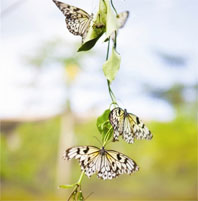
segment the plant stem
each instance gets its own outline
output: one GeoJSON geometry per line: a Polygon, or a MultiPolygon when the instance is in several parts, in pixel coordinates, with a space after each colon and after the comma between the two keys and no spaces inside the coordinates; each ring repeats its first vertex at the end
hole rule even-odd
{"type": "Polygon", "coordinates": [[[106,62],[108,60],[109,56],[110,43],[110,37],[108,40],[107,52],[106,55],[106,62]]]}
{"type": "Polygon", "coordinates": [[[103,145],[104,148],[109,139],[109,135],[110,135],[113,128],[111,127],[106,134],[105,137],[103,145]]]}
{"type": "Polygon", "coordinates": [[[116,103],[116,98],[110,86],[110,81],[108,80],[107,79],[107,83],[110,97],[112,101],[112,103],[116,103]]]}
{"type": "Polygon", "coordinates": [[[77,183],[77,185],[81,185],[82,180],[84,175],[84,172],[81,172],[81,174],[77,183]]]}
{"type": "MultiPolygon", "coordinates": [[[[110,81],[108,79],[107,81],[108,89],[110,97],[112,101],[112,102],[116,103],[116,98],[112,90],[110,85],[110,81]]],[[[106,61],[107,61],[109,57],[110,43],[110,39],[109,37],[108,43],[106,57],[106,61]]]]}
{"type": "Polygon", "coordinates": [[[118,15],[117,11],[114,6],[113,1],[112,0],[110,1],[112,6],[112,7],[114,10],[116,14],[117,15],[118,15]]]}
{"type": "Polygon", "coordinates": [[[115,36],[114,43],[114,47],[116,50],[117,42],[117,31],[114,32],[115,36]]]}

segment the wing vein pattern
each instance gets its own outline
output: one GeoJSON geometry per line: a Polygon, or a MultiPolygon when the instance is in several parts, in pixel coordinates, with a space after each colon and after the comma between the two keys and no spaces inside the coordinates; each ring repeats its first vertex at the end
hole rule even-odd
{"type": "Polygon", "coordinates": [[[81,36],[83,42],[86,37],[90,26],[91,22],[93,18],[93,14],[90,15],[85,11],[81,9],[74,6],[72,6],[56,0],[53,0],[53,1],[60,10],[61,10],[65,17],[65,20],[67,28],[72,34],[81,36]]]}
{"type": "Polygon", "coordinates": [[[119,152],[112,150],[107,150],[103,147],[100,149],[94,146],[79,146],[77,147],[73,147],[66,150],[64,154],[64,159],[70,160],[70,159],[74,158],[78,160],[80,164],[81,170],[90,178],[93,174],[97,174],[98,178],[105,179],[103,180],[115,178],[122,174],[129,174],[129,175],[136,171],[138,171],[139,168],[136,163],[132,159],[125,155],[119,152]]]}
{"type": "Polygon", "coordinates": [[[135,115],[131,113],[129,113],[125,110],[121,109],[120,107],[116,107],[111,111],[109,115],[109,119],[114,131],[114,141],[118,141],[118,137],[121,135],[124,140],[128,143],[133,143],[134,141],[134,139],[145,139],[149,140],[153,137],[150,131],[140,119],[135,115]]]}

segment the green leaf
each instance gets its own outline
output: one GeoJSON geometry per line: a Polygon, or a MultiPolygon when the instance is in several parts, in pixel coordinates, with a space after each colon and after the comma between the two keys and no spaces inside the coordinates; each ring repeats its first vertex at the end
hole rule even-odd
{"type": "Polygon", "coordinates": [[[115,32],[119,27],[118,25],[116,16],[112,9],[110,4],[110,0],[105,0],[105,3],[107,7],[107,11],[106,26],[106,35],[108,39],[114,31],[115,32]]]}
{"type": "Polygon", "coordinates": [[[79,190],[77,198],[78,201],[84,201],[85,200],[83,195],[81,190],[80,192],[79,190]]]}
{"type": "Polygon", "coordinates": [[[109,116],[110,110],[108,109],[106,110],[105,110],[103,114],[97,118],[97,123],[96,124],[99,131],[101,134],[103,132],[105,123],[109,121],[109,116]]]}
{"type": "Polygon", "coordinates": [[[78,52],[81,51],[87,51],[91,49],[96,43],[98,39],[102,36],[106,29],[106,22],[107,8],[105,2],[102,0],[100,0],[99,3],[99,10],[94,21],[93,22],[93,26],[91,26],[83,44],[82,45],[78,50],[78,52]]]}
{"type": "Polygon", "coordinates": [[[99,38],[100,38],[103,33],[101,33],[101,34],[97,36],[97,37],[86,42],[82,44],[82,45],[78,50],[78,52],[83,51],[87,51],[91,49],[93,46],[94,48],[94,46],[99,38]]]}
{"type": "Polygon", "coordinates": [[[114,80],[117,73],[120,67],[121,58],[119,54],[118,54],[114,48],[112,50],[112,54],[110,58],[107,60],[103,66],[103,71],[105,76],[110,82],[110,83],[114,80]]]}
{"type": "Polygon", "coordinates": [[[111,125],[109,121],[109,116],[110,110],[108,109],[106,110],[105,110],[103,114],[97,118],[97,127],[99,131],[102,136],[102,142],[108,141],[112,136],[113,134],[113,130],[111,125]]]}
{"type": "Polygon", "coordinates": [[[65,189],[72,188],[77,184],[73,184],[71,185],[59,185],[59,188],[64,188],[65,189]]]}
{"type": "Polygon", "coordinates": [[[107,8],[106,4],[104,0],[100,0],[99,3],[99,10],[97,14],[96,20],[94,22],[94,26],[99,28],[100,27],[106,28],[106,24],[107,12],[107,8]]]}

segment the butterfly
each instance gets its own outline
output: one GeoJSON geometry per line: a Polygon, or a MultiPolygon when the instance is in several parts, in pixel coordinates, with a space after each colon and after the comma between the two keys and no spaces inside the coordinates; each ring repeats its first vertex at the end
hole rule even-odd
{"type": "Polygon", "coordinates": [[[133,143],[134,141],[134,139],[145,139],[149,140],[152,139],[152,135],[150,131],[139,118],[135,115],[131,113],[128,113],[126,109],[124,109],[124,110],[119,107],[115,107],[110,113],[109,116],[109,120],[113,128],[114,132],[114,141],[117,141],[119,136],[122,135],[122,138],[128,143],[133,143]]]}
{"type": "MultiPolygon", "coordinates": [[[[118,29],[123,28],[126,23],[127,20],[129,16],[129,11],[125,11],[120,13],[116,16],[117,19],[118,29]]],[[[111,38],[114,42],[116,35],[116,34],[114,31],[111,36],[111,38]]]]}
{"type": "Polygon", "coordinates": [[[136,171],[138,171],[139,168],[135,162],[127,156],[119,152],[112,150],[107,150],[103,147],[100,149],[94,146],[80,146],[76,147],[72,147],[66,150],[64,154],[64,159],[65,159],[69,160],[73,158],[78,159],[79,163],[80,163],[81,169],[90,178],[93,174],[97,174],[98,178],[104,179],[105,180],[114,178],[122,174],[131,174],[136,171]]]}
{"type": "Polygon", "coordinates": [[[117,21],[119,29],[124,27],[125,24],[129,16],[129,11],[125,11],[120,13],[115,17],[117,17],[117,21]]]}
{"type": "Polygon", "coordinates": [[[83,42],[87,35],[88,31],[90,27],[91,22],[93,18],[93,14],[90,15],[85,11],[79,8],[63,3],[59,1],[53,0],[53,1],[60,10],[61,10],[65,17],[66,25],[68,29],[72,34],[81,36],[82,38],[82,42],[83,42]]]}

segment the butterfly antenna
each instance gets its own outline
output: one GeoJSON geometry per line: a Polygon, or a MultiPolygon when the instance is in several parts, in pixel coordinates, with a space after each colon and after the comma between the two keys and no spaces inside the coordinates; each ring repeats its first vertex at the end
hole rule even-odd
{"type": "Polygon", "coordinates": [[[121,108],[125,108],[123,106],[126,104],[122,104],[124,103],[120,100],[119,101],[121,104],[121,108]]]}
{"type": "Polygon", "coordinates": [[[112,102],[109,107],[110,111],[111,110],[112,105],[114,110],[114,107],[119,107],[119,106],[116,102],[112,102]]]}
{"type": "Polygon", "coordinates": [[[92,0],[91,5],[92,13],[94,13],[96,9],[96,5],[94,1],[95,0],[92,0]]]}
{"type": "Polygon", "coordinates": [[[112,142],[113,141],[110,141],[106,143],[105,147],[112,142]]]}
{"type": "Polygon", "coordinates": [[[95,136],[93,137],[98,141],[101,146],[102,146],[102,144],[100,140],[95,136]]]}
{"type": "MultiPolygon", "coordinates": [[[[112,142],[113,140],[110,141],[110,140],[112,137],[111,135],[111,137],[107,142],[105,145],[106,146],[112,142]]],[[[110,132],[113,128],[112,126],[110,129],[110,132]]]]}
{"type": "Polygon", "coordinates": [[[89,194],[88,195],[84,200],[86,200],[95,192],[92,192],[89,194]]]}

